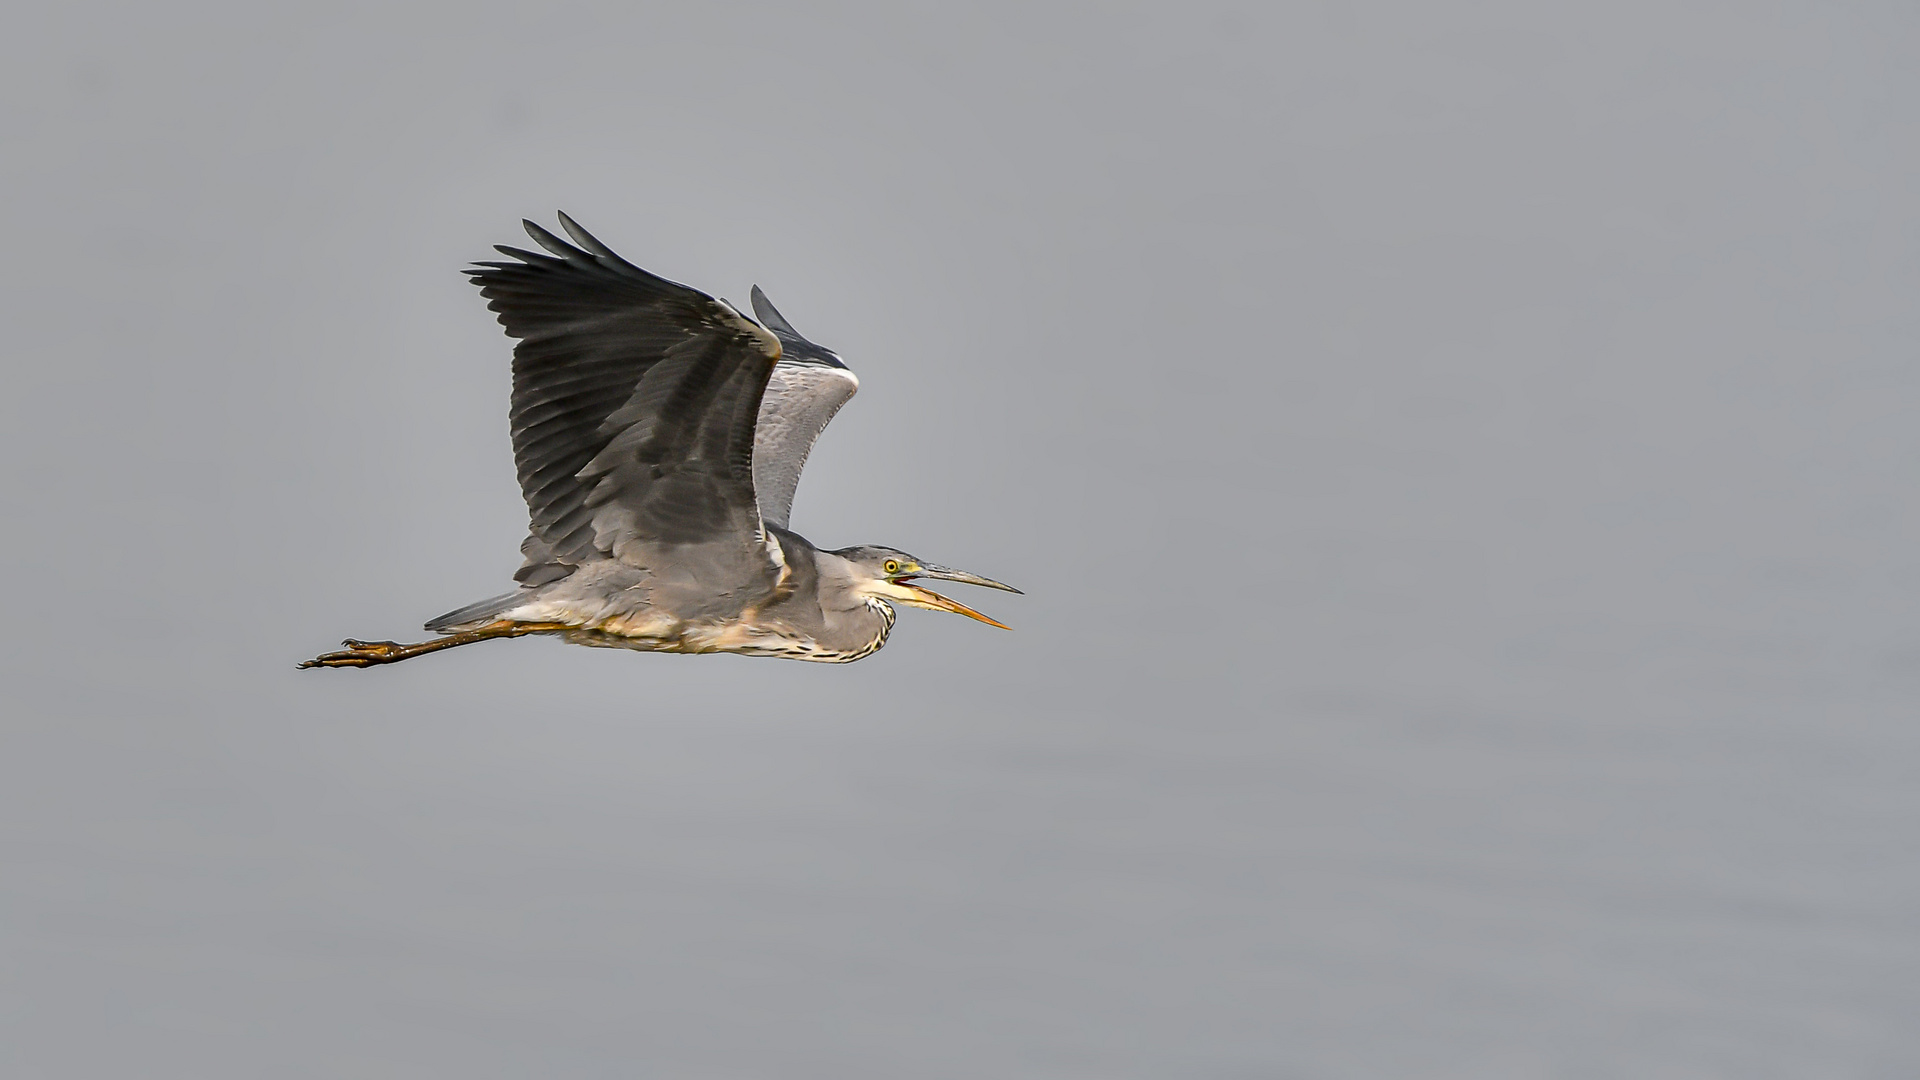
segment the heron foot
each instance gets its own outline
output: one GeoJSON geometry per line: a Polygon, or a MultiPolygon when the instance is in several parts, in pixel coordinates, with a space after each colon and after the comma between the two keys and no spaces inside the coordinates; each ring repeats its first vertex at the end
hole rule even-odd
{"type": "Polygon", "coordinates": [[[301,669],[315,667],[362,667],[399,661],[429,650],[417,645],[410,646],[391,641],[368,642],[350,638],[342,641],[343,650],[326,653],[297,665],[301,669]]]}

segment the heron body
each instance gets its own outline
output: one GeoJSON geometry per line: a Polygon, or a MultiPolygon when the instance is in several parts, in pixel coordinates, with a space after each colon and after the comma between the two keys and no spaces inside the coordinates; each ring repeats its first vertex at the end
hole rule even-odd
{"type": "Polygon", "coordinates": [[[550,585],[512,595],[512,607],[494,612],[496,601],[482,603],[488,614],[468,617],[457,611],[427,624],[430,630],[458,632],[501,617],[520,623],[557,623],[569,627],[559,635],[576,644],[668,652],[725,652],[830,662],[848,662],[863,658],[883,646],[897,616],[888,600],[860,593],[856,563],[841,554],[818,550],[797,534],[771,528],[782,561],[781,575],[730,595],[714,591],[693,574],[633,567],[619,560],[599,560],[550,585]]]}
{"type": "Polygon", "coordinates": [[[915,583],[926,577],[1016,591],[1007,585],[876,545],[824,551],[788,528],[792,498],[814,441],[859,385],[837,354],[800,336],[755,286],[751,319],[724,301],[651,274],[625,261],[562,214],[570,244],[529,221],[525,228],[546,254],[500,246],[513,262],[483,262],[468,271],[516,344],[510,417],[517,469],[531,519],[515,590],[431,619],[425,627],[444,636],[415,644],[350,640],[302,667],[366,667],[494,638],[549,634],[577,644],[668,652],[723,652],[844,664],[882,648],[896,620],[895,603],[955,612],[998,626],[1004,625],[915,583]]]}

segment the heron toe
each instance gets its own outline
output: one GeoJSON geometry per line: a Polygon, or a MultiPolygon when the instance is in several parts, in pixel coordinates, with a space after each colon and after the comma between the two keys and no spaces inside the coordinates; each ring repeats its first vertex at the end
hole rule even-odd
{"type": "Polygon", "coordinates": [[[346,639],[342,642],[345,650],[326,653],[300,664],[299,668],[324,667],[363,667],[406,658],[405,647],[391,641],[377,642],[365,642],[354,639],[346,639]]]}

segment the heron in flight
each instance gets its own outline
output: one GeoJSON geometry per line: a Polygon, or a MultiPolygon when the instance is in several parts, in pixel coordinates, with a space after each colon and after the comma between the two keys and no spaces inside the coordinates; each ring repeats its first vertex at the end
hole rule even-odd
{"type": "Polygon", "coordinates": [[[529,220],[524,228],[546,254],[499,246],[512,261],[482,262],[467,270],[515,345],[510,420],[517,472],[532,520],[513,591],[454,610],[425,624],[440,637],[414,644],[349,640],[301,667],[363,667],[390,663],[489,639],[551,634],[574,644],[669,652],[723,652],[837,663],[860,660],[883,646],[896,620],[895,603],[956,613],[1005,629],[1004,625],[915,581],[942,579],[1016,592],[1011,586],[879,545],[822,550],[788,528],[791,504],[806,458],[822,430],[857,390],[858,381],[837,354],[802,337],[755,286],[750,319],[722,300],[634,267],[561,213],[570,244],[529,220]]]}

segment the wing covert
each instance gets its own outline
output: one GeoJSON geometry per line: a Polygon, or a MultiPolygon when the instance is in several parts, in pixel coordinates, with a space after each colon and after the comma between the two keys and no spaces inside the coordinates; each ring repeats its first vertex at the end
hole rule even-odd
{"type": "Polygon", "coordinates": [[[777,336],[784,351],[770,378],[759,408],[753,459],[753,475],[760,513],[767,523],[787,529],[796,488],[813,445],[840,408],[857,392],[859,381],[835,353],[800,336],[755,285],[750,296],[756,318],[777,336]]]}

